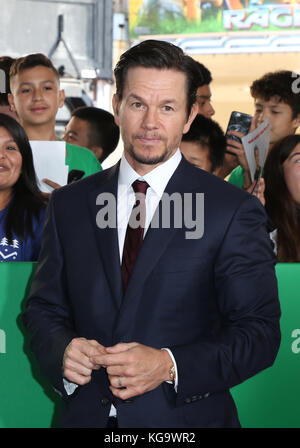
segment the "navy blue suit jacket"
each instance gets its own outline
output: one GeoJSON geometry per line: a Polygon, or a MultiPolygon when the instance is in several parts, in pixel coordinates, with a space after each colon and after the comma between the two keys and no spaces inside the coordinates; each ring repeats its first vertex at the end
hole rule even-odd
{"type": "Polygon", "coordinates": [[[117,407],[119,427],[239,427],[239,420],[229,389],[274,363],[280,342],[279,320],[280,314],[272,248],[265,228],[266,216],[263,208],[256,198],[214,176],[194,167],[183,158],[166,187],[166,193],[204,193],[204,233],[201,239],[186,239],[186,228],[149,228],[136,262],[126,293],[123,298],[117,228],[98,229],[95,218],[101,207],[96,202],[99,194],[110,192],[116,197],[119,165],[56,191],[51,199],[39,263],[24,316],[25,323],[31,335],[33,349],[44,373],[63,397],[62,427],[106,427],[112,399],[105,368],[93,372],[91,383],[77,388],[72,396],[67,396],[63,385],[62,360],[65,348],[74,336],[95,339],[105,346],[111,346],[119,342],[137,342],[157,348],[167,347],[172,350],[178,367],[178,390],[176,394],[172,385],[164,383],[154,390],[126,402],[118,400],[117,407]]]}

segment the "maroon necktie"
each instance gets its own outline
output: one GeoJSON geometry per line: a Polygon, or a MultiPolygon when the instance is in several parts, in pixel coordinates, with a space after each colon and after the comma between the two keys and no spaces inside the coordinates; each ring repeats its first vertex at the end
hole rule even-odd
{"type": "Polygon", "coordinates": [[[146,209],[145,198],[146,192],[149,185],[143,181],[136,180],[132,185],[134,191],[136,195],[136,200],[131,213],[128,224],[125,237],[122,260],[122,270],[123,290],[125,291],[135,262],[140,248],[142,244],[145,224],[146,209]],[[137,208],[138,206],[138,210],[134,210],[137,208]]]}

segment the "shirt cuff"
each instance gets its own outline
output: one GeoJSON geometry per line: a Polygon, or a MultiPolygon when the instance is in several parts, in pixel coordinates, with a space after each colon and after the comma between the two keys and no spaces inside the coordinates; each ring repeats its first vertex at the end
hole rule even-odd
{"type": "MultiPolygon", "coordinates": [[[[162,348],[161,350],[166,350],[169,354],[173,362],[173,364],[175,368],[175,379],[174,388],[177,394],[178,382],[178,374],[177,365],[174,357],[170,349],[166,348],[162,348]]],[[[172,382],[171,381],[167,381],[167,383],[172,384],[172,382]]]]}
{"type": "Polygon", "coordinates": [[[67,395],[72,395],[78,386],[77,384],[71,382],[64,378],[63,377],[63,381],[64,387],[66,391],[67,395]]]}

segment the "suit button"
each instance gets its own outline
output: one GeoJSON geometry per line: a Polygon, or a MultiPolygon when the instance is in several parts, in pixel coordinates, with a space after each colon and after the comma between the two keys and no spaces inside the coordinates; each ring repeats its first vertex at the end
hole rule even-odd
{"type": "Polygon", "coordinates": [[[107,406],[110,402],[109,398],[105,397],[102,397],[101,400],[101,405],[103,406],[107,406]]]}
{"type": "Polygon", "coordinates": [[[205,395],[204,393],[204,398],[208,398],[210,395],[210,393],[206,393],[205,395]]]}
{"type": "Polygon", "coordinates": [[[191,403],[192,399],[191,401],[191,398],[186,398],[185,401],[185,403],[191,403]]]}

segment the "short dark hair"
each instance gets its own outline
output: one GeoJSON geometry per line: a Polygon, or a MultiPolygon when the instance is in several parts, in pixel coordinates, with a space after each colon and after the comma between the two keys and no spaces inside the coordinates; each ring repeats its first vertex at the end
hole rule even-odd
{"type": "Polygon", "coordinates": [[[195,60],[196,70],[197,68],[198,74],[198,87],[202,87],[204,85],[209,85],[212,81],[212,77],[211,73],[203,64],[198,61],[195,60]]]}
{"type": "Polygon", "coordinates": [[[89,146],[101,146],[103,153],[101,157],[100,162],[107,158],[109,154],[113,152],[118,145],[120,133],[119,129],[114,120],[114,116],[109,112],[97,107],[80,107],[73,110],[71,115],[87,122],[90,126],[88,136],[89,146]]]}
{"type": "Polygon", "coordinates": [[[9,205],[6,220],[5,229],[9,241],[12,241],[12,234],[14,233],[23,239],[26,233],[33,235],[33,217],[39,218],[40,211],[46,202],[38,187],[34,167],[31,147],[26,134],[23,128],[15,119],[8,115],[0,113],[0,127],[4,127],[8,131],[19,148],[22,158],[22,164],[20,176],[13,187],[13,198],[9,205]]]}
{"type": "Polygon", "coordinates": [[[272,72],[267,73],[260,78],[254,81],[250,87],[250,91],[253,98],[261,98],[266,101],[268,101],[273,97],[277,97],[279,101],[289,105],[291,107],[293,115],[295,119],[300,112],[300,95],[293,89],[292,85],[295,80],[295,78],[292,71],[284,70],[280,71],[272,72]]]}
{"type": "Polygon", "coordinates": [[[296,204],[289,191],[285,179],[283,165],[285,161],[300,142],[300,135],[295,134],[285,137],[276,143],[269,152],[264,167],[265,191],[265,205],[267,213],[277,229],[277,258],[279,262],[300,262],[300,218],[299,209],[296,204]]]}
{"type": "Polygon", "coordinates": [[[52,70],[58,80],[60,78],[59,74],[57,70],[54,66],[52,62],[48,57],[41,53],[33,53],[16,59],[13,63],[10,69],[10,79],[14,78],[17,75],[25,70],[39,66],[43,66],[48,68],[52,70]]]}
{"type": "Polygon", "coordinates": [[[207,146],[209,149],[209,158],[211,162],[212,166],[212,172],[219,166],[223,165],[224,156],[226,148],[227,143],[226,138],[223,131],[217,122],[213,120],[202,115],[198,114],[195,118],[190,127],[189,131],[182,136],[182,141],[187,142],[195,142],[199,144],[207,146]]]}
{"type": "Polygon", "coordinates": [[[3,56],[1,57],[0,58],[0,71],[1,69],[5,76],[5,92],[0,92],[0,105],[4,105],[9,106],[8,98],[8,94],[11,93],[10,87],[9,76],[10,69],[15,59],[9,56],[3,56]]]}
{"type": "Polygon", "coordinates": [[[171,69],[185,74],[187,82],[187,112],[189,116],[193,104],[196,102],[197,78],[197,74],[195,62],[192,58],[184,53],[182,49],[166,41],[148,39],[132,47],[122,54],[114,70],[116,82],[116,92],[120,101],[122,99],[123,91],[128,70],[136,67],[153,68],[161,70],[166,69],[171,69]]]}

